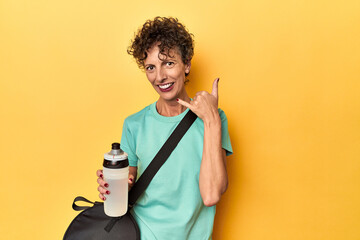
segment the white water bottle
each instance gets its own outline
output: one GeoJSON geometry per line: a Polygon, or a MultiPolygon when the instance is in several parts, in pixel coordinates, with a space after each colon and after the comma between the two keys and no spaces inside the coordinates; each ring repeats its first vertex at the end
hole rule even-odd
{"type": "Polygon", "coordinates": [[[120,143],[112,143],[112,150],[108,153],[104,154],[103,170],[104,180],[110,185],[107,189],[111,192],[106,198],[104,202],[104,210],[105,214],[111,217],[118,217],[123,215],[127,212],[128,208],[128,183],[129,167],[128,158],[127,154],[120,149],[120,143]]]}

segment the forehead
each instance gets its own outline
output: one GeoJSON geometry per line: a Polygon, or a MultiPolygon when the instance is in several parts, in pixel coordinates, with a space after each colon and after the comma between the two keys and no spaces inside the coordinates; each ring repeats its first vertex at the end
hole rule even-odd
{"type": "Polygon", "coordinates": [[[164,53],[160,53],[160,51],[159,44],[156,44],[146,51],[147,55],[146,59],[144,61],[145,64],[148,64],[152,62],[159,61],[161,62],[166,60],[168,59],[177,60],[181,60],[181,56],[177,48],[173,48],[168,51],[166,49],[164,53]]]}

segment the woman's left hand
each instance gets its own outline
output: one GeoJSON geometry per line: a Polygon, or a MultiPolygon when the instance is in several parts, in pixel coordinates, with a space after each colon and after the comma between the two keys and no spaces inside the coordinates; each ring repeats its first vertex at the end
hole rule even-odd
{"type": "Polygon", "coordinates": [[[190,103],[184,101],[180,99],[177,99],[178,103],[184,106],[189,108],[192,111],[200,118],[205,122],[211,121],[219,117],[218,108],[218,86],[219,78],[218,78],[214,80],[211,94],[205,91],[201,91],[196,93],[195,97],[193,99],[190,103]]]}
{"type": "Polygon", "coordinates": [[[217,78],[213,83],[213,85],[211,94],[205,91],[198,92],[191,102],[189,103],[182,100],[178,100],[179,104],[187,107],[203,120],[204,124],[204,139],[202,159],[200,168],[199,179],[199,190],[205,206],[213,206],[219,202],[222,194],[226,191],[228,184],[226,166],[226,151],[222,148],[221,129],[221,121],[218,109],[218,83],[219,79],[217,78]]]}

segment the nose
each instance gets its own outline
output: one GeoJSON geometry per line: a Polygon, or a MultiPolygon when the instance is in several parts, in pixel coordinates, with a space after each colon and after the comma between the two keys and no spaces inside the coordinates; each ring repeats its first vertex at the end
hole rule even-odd
{"type": "Polygon", "coordinates": [[[167,79],[166,72],[163,68],[161,68],[161,67],[157,69],[156,77],[156,81],[159,83],[160,83],[166,80],[167,79]]]}

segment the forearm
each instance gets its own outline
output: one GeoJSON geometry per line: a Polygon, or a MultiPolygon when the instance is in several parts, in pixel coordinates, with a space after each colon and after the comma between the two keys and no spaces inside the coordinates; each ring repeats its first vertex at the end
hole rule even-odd
{"type": "Polygon", "coordinates": [[[221,120],[218,113],[213,115],[210,119],[204,120],[204,140],[203,153],[200,171],[199,181],[199,185],[200,191],[203,201],[206,206],[211,206],[216,204],[220,199],[222,194],[226,191],[228,182],[227,177],[225,154],[225,150],[222,149],[221,140],[221,120]]]}

